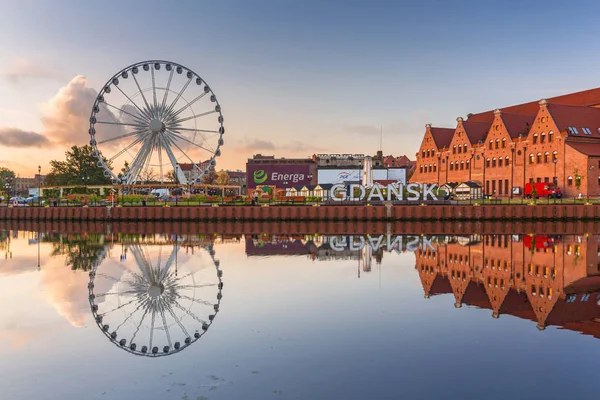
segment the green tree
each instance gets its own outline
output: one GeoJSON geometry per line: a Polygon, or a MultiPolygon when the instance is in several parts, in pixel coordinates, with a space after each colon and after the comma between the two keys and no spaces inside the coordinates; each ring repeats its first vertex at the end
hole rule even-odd
{"type": "MultiPolygon", "coordinates": [[[[66,160],[62,161],[54,160],[50,162],[51,170],[46,179],[46,185],[52,186],[73,185],[111,184],[110,179],[104,176],[104,168],[97,166],[97,160],[94,156],[94,150],[92,146],[86,145],[84,146],[74,146],[65,152],[66,160]]],[[[111,168],[111,164],[106,158],[102,156],[102,160],[111,168]]]]}
{"type": "Polygon", "coordinates": [[[0,167],[0,192],[4,191],[5,184],[13,184],[15,180],[15,173],[11,170],[7,168],[3,167],[0,167]]]}
{"type": "Polygon", "coordinates": [[[121,180],[123,176],[125,176],[127,173],[129,169],[129,164],[126,160],[122,169],[121,167],[121,170],[118,175],[118,178],[121,180]]]}
{"type": "Polygon", "coordinates": [[[215,168],[211,168],[208,174],[203,175],[202,179],[202,183],[205,184],[209,185],[213,185],[215,184],[217,179],[217,175],[214,169],[215,168]]]}
{"type": "Polygon", "coordinates": [[[175,174],[174,170],[170,170],[166,175],[165,177],[168,182],[177,183],[178,183],[178,180],[175,174]]]}
{"type": "Polygon", "coordinates": [[[230,184],[230,178],[227,172],[223,170],[222,170],[217,173],[216,172],[216,177],[215,181],[217,185],[226,186],[230,184]]]}
{"type": "Polygon", "coordinates": [[[76,270],[89,271],[93,266],[106,246],[103,235],[92,234],[88,236],[76,235],[72,236],[56,235],[48,236],[45,241],[51,242],[53,247],[52,252],[52,256],[64,256],[66,264],[70,266],[72,270],[76,270]]]}

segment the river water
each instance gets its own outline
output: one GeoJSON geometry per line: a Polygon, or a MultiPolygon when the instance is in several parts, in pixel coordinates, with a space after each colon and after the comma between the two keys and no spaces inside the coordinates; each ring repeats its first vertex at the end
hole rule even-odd
{"type": "Polygon", "coordinates": [[[392,399],[526,399],[593,398],[600,388],[600,237],[583,233],[576,235],[427,235],[335,235],[240,235],[161,233],[147,234],[35,232],[0,230],[0,380],[3,399],[392,399]]]}

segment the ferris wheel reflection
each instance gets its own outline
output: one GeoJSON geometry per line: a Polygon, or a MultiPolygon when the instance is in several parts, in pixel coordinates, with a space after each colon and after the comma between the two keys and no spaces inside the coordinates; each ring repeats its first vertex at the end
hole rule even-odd
{"type": "Polygon", "coordinates": [[[99,328],[108,339],[119,348],[136,355],[154,357],[170,355],[181,351],[197,341],[208,329],[219,311],[223,285],[219,261],[215,256],[213,241],[200,238],[159,235],[151,235],[137,238],[121,237],[110,244],[100,256],[89,273],[89,301],[92,313],[99,328]]]}

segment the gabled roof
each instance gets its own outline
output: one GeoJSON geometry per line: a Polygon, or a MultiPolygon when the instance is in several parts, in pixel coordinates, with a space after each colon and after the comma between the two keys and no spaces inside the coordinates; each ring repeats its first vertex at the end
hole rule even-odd
{"type": "Polygon", "coordinates": [[[491,126],[491,122],[474,122],[467,120],[462,123],[464,129],[469,141],[472,145],[480,142],[478,141],[484,141],[491,126]]]}
{"type": "Polygon", "coordinates": [[[454,135],[455,129],[447,128],[441,128],[431,127],[430,132],[436,145],[438,149],[447,148],[450,144],[454,135]]]}
{"type": "Polygon", "coordinates": [[[511,138],[517,138],[521,135],[526,136],[528,132],[530,127],[535,119],[535,115],[529,115],[509,113],[502,113],[501,118],[511,138]]]}
{"type": "MultiPolygon", "coordinates": [[[[547,99],[548,103],[565,105],[589,107],[600,105],[600,88],[597,88],[563,95],[547,99]]],[[[539,107],[539,101],[530,102],[506,107],[501,109],[502,112],[530,115],[531,114],[537,114],[539,107]]],[[[492,121],[494,117],[494,111],[485,111],[485,112],[474,114],[469,117],[468,120],[473,121],[492,121]]]]}
{"type": "Polygon", "coordinates": [[[600,143],[591,143],[567,141],[567,146],[571,147],[577,151],[588,156],[600,156],[600,143]]]}
{"type": "Polygon", "coordinates": [[[555,104],[548,104],[547,108],[559,130],[561,131],[567,131],[569,127],[577,128],[578,134],[572,136],[593,137],[600,137],[600,134],[598,130],[600,127],[600,109],[591,107],[580,107],[555,104]],[[590,135],[585,134],[582,128],[589,128],[592,134],[590,135]]]}

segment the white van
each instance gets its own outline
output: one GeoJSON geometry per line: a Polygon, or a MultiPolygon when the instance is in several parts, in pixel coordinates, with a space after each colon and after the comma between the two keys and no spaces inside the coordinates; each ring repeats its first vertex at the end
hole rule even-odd
{"type": "Polygon", "coordinates": [[[170,197],[170,193],[169,189],[153,189],[150,193],[158,198],[170,197]]]}

